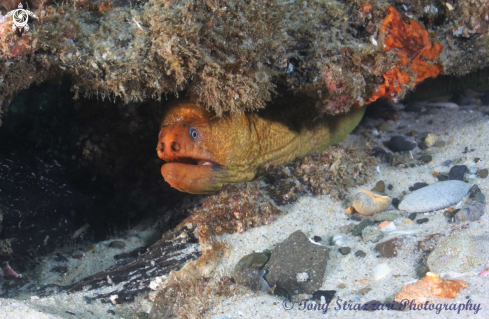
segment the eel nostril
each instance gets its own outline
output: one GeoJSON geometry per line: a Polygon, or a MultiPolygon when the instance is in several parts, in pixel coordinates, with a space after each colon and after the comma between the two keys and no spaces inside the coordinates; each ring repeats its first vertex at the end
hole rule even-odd
{"type": "Polygon", "coordinates": [[[179,151],[181,149],[179,143],[175,142],[172,142],[171,147],[173,151],[179,151]]]}
{"type": "Polygon", "coordinates": [[[160,143],[159,148],[160,151],[163,152],[164,152],[165,147],[165,143],[160,143]]]}

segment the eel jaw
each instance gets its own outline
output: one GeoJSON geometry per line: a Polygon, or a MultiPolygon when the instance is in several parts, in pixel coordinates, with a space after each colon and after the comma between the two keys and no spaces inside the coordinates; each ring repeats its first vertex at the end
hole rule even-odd
{"type": "Polygon", "coordinates": [[[161,167],[161,173],[165,180],[167,182],[173,187],[180,191],[187,192],[193,194],[207,194],[214,193],[220,190],[223,185],[222,181],[225,174],[225,169],[216,164],[209,161],[202,160],[198,160],[196,165],[178,162],[172,162],[165,164],[161,167]]]}

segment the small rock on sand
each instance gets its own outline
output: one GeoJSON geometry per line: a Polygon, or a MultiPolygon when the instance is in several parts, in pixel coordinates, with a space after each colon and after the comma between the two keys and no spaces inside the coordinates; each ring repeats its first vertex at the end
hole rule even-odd
{"type": "Polygon", "coordinates": [[[409,213],[419,212],[426,212],[444,208],[459,202],[466,195],[471,186],[464,182],[455,180],[441,182],[435,183],[417,190],[406,196],[399,205],[399,210],[409,213]]]}

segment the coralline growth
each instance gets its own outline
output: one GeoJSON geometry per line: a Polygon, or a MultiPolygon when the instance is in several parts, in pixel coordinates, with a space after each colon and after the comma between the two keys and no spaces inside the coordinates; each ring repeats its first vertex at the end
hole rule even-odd
{"type": "MultiPolygon", "coordinates": [[[[334,114],[346,111],[354,104],[361,105],[381,97],[392,99],[400,98],[422,80],[441,73],[461,75],[488,65],[489,58],[488,49],[489,3],[481,0],[457,2],[451,0],[443,2],[428,0],[395,2],[359,0],[351,1],[182,1],[151,0],[147,2],[93,0],[89,1],[71,1],[57,5],[42,1],[30,3],[39,20],[30,21],[30,32],[22,34],[12,30],[12,20],[6,19],[0,23],[0,97],[8,102],[18,90],[43,81],[70,81],[76,99],[80,94],[112,99],[120,98],[127,102],[161,98],[168,94],[186,93],[197,102],[215,110],[219,116],[225,111],[240,112],[264,107],[278,85],[294,92],[308,95],[317,101],[316,106],[321,112],[334,114]]],[[[9,11],[17,1],[2,0],[2,5],[9,11]]]]}

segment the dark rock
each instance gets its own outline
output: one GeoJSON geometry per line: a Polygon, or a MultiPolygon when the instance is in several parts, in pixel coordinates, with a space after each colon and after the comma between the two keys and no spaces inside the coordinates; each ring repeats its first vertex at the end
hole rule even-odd
{"type": "Polygon", "coordinates": [[[342,255],[346,255],[350,253],[351,252],[351,248],[349,247],[342,247],[338,249],[339,251],[342,255]]]}
{"type": "Polygon", "coordinates": [[[452,210],[447,210],[444,214],[444,216],[448,219],[446,220],[450,223],[452,223],[454,222],[454,218],[456,214],[461,210],[459,209],[458,209],[451,211],[452,210]]]}
{"type": "Polygon", "coordinates": [[[416,223],[419,224],[423,224],[428,222],[430,220],[427,218],[423,218],[416,220],[416,223]]]}
{"type": "Polygon", "coordinates": [[[352,235],[354,236],[358,236],[362,235],[362,232],[365,228],[374,224],[370,219],[365,219],[355,226],[353,230],[352,231],[352,235]]]}
{"type": "Polygon", "coordinates": [[[360,217],[351,215],[349,219],[355,221],[361,221],[362,219],[360,217]]]}
{"type": "Polygon", "coordinates": [[[312,297],[313,295],[313,299],[320,301],[321,301],[321,297],[324,297],[326,303],[330,303],[332,299],[333,299],[336,292],[335,290],[318,290],[314,292],[313,291],[312,297]]]}
{"type": "Polygon", "coordinates": [[[301,231],[296,231],[285,240],[275,246],[271,253],[271,257],[265,268],[268,272],[264,278],[268,283],[272,287],[276,286],[274,294],[289,297],[299,293],[311,293],[317,290],[321,287],[328,259],[329,249],[325,247],[319,246],[310,242],[306,235],[301,231]],[[309,275],[309,279],[304,282],[297,282],[297,274],[305,272],[309,275]]]}
{"type": "Polygon", "coordinates": [[[378,147],[374,147],[371,152],[371,155],[378,158],[383,162],[386,163],[390,163],[391,159],[391,156],[382,148],[378,147]]]}
{"type": "Polygon", "coordinates": [[[386,187],[390,190],[394,190],[392,189],[394,188],[392,184],[390,184],[386,187]]]}
{"type": "Polygon", "coordinates": [[[452,163],[451,160],[447,160],[443,162],[444,167],[445,166],[448,166],[452,163]]]}
{"type": "Polygon", "coordinates": [[[470,189],[468,193],[469,197],[473,199],[477,193],[481,192],[481,191],[477,184],[474,184],[470,189]]]}
{"type": "Polygon", "coordinates": [[[474,158],[474,162],[477,163],[481,160],[479,157],[475,157],[477,158],[474,158]]]}
{"type": "Polygon", "coordinates": [[[478,171],[478,176],[482,178],[487,178],[488,176],[488,169],[482,169],[478,171]]]}
{"type": "Polygon", "coordinates": [[[340,232],[344,234],[346,234],[352,231],[355,226],[355,224],[354,223],[350,223],[350,224],[339,227],[340,232]]]}
{"type": "Polygon", "coordinates": [[[89,297],[85,296],[84,295],[83,299],[87,304],[91,304],[93,299],[89,297]]]}
{"type": "Polygon", "coordinates": [[[464,165],[456,165],[452,167],[449,172],[448,177],[449,180],[458,180],[463,181],[464,175],[467,171],[467,167],[464,165]]]}
{"type": "Polygon", "coordinates": [[[417,213],[412,213],[408,215],[408,217],[409,219],[414,221],[417,215],[417,213]]]}
{"type": "Polygon", "coordinates": [[[359,251],[355,252],[355,256],[358,257],[363,258],[367,255],[366,254],[364,251],[360,250],[357,250],[359,251]]]}
{"type": "Polygon", "coordinates": [[[407,151],[412,150],[416,147],[416,143],[407,139],[406,137],[400,136],[392,136],[389,142],[389,149],[395,152],[407,151]]]}
{"type": "Polygon", "coordinates": [[[476,220],[480,219],[481,216],[484,215],[484,211],[485,205],[482,203],[478,201],[472,201],[472,202],[460,209],[460,210],[455,216],[455,220],[457,223],[465,221],[470,221],[472,222],[476,220]]]}
{"type": "Polygon", "coordinates": [[[398,198],[393,198],[391,204],[396,208],[398,208],[399,202],[400,202],[398,198]]]}
{"type": "Polygon", "coordinates": [[[388,258],[396,257],[397,255],[397,249],[402,246],[403,242],[403,240],[397,237],[396,237],[394,238],[393,238],[378,244],[374,247],[374,249],[380,252],[383,257],[388,258]]]}
{"type": "Polygon", "coordinates": [[[111,243],[110,241],[109,247],[112,248],[120,249],[124,249],[126,245],[125,242],[121,241],[112,241],[111,243]]]}
{"type": "Polygon", "coordinates": [[[424,144],[425,143],[419,143],[417,144],[418,148],[422,149],[420,150],[425,150],[429,148],[429,147],[424,144]]]}
{"type": "Polygon", "coordinates": [[[116,314],[115,311],[109,309],[108,311],[107,309],[107,313],[111,315],[115,315],[116,314]]]}
{"type": "Polygon", "coordinates": [[[432,161],[432,156],[428,154],[423,154],[425,155],[420,156],[419,160],[424,163],[428,163],[432,161]]]}
{"type": "Polygon", "coordinates": [[[436,178],[440,181],[445,181],[449,180],[449,178],[447,174],[440,174],[436,175],[436,178]]]}
{"type": "Polygon", "coordinates": [[[415,183],[412,187],[409,187],[410,192],[411,191],[414,191],[424,187],[428,186],[428,184],[423,182],[417,182],[419,183],[415,183]]]}
{"type": "Polygon", "coordinates": [[[314,236],[313,239],[315,242],[319,242],[323,240],[322,239],[320,236],[314,236]]]}

